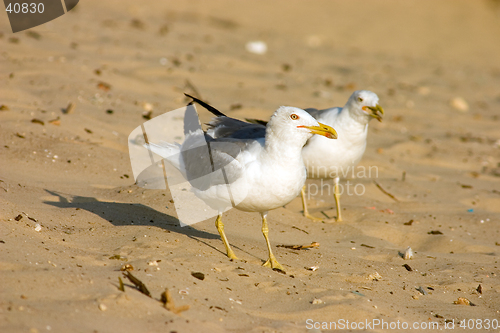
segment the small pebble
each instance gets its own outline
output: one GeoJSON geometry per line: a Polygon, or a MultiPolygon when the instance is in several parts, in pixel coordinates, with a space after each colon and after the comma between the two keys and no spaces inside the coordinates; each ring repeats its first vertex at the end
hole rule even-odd
{"type": "Polygon", "coordinates": [[[428,292],[422,287],[420,285],[418,289],[417,287],[417,291],[418,291],[423,295],[428,295],[428,292]]]}
{"type": "Polygon", "coordinates": [[[145,102],[141,104],[143,105],[142,106],[145,111],[152,111],[153,109],[153,105],[151,103],[145,102]]]}
{"type": "Polygon", "coordinates": [[[456,97],[450,100],[450,105],[455,109],[461,112],[466,112],[469,110],[469,106],[467,102],[461,97],[456,97]]]}
{"type": "Polygon", "coordinates": [[[459,297],[455,302],[454,300],[454,304],[459,305],[465,305],[469,306],[473,305],[469,300],[463,297],[459,297]]]}
{"type": "Polygon", "coordinates": [[[153,111],[144,111],[142,114],[142,116],[143,118],[148,120],[152,119],[152,117],[153,111]]]}
{"type": "Polygon", "coordinates": [[[134,267],[130,264],[126,264],[122,266],[120,270],[123,271],[133,271],[134,269],[134,267]]]}
{"type": "Polygon", "coordinates": [[[408,247],[405,251],[403,255],[403,259],[406,260],[412,259],[413,257],[413,252],[411,248],[412,247],[408,247]]]}
{"type": "Polygon", "coordinates": [[[66,114],[70,114],[73,113],[76,107],[76,104],[71,102],[70,102],[64,110],[65,115],[66,114]]]}
{"type": "Polygon", "coordinates": [[[482,294],[482,289],[483,289],[481,284],[479,284],[476,290],[479,294],[482,294]]]}
{"type": "Polygon", "coordinates": [[[42,120],[35,118],[31,120],[32,123],[41,124],[39,125],[44,125],[44,122],[42,120]]]}
{"type": "Polygon", "coordinates": [[[205,276],[205,274],[201,272],[192,272],[191,275],[196,278],[200,280],[204,280],[205,276]]]}
{"type": "Polygon", "coordinates": [[[372,280],[377,281],[382,279],[382,276],[377,272],[373,273],[375,274],[370,274],[368,277],[369,280],[372,280]]]}
{"type": "Polygon", "coordinates": [[[245,47],[248,52],[261,55],[267,53],[267,45],[265,42],[261,41],[251,41],[247,43],[245,47]]]}

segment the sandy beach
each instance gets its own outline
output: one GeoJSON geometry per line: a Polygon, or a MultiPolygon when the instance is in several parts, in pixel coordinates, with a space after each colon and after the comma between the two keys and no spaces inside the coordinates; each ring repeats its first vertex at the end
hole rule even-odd
{"type": "MultiPolygon", "coordinates": [[[[432,331],[450,329],[480,332],[500,330],[500,47],[500,2],[495,0],[395,1],[211,1],[149,2],[85,0],[63,16],[32,29],[12,34],[5,14],[0,19],[0,332],[325,332],[336,327],[345,331],[404,332],[405,328],[432,331]],[[300,197],[268,214],[271,243],[276,257],[286,270],[285,274],[261,266],[268,256],[259,214],[231,210],[224,214],[225,232],[239,260],[230,261],[212,219],[181,228],[169,190],[149,190],[135,185],[128,150],[128,134],[150,118],[187,105],[183,93],[196,94],[232,117],[266,119],[281,105],[322,108],[343,106],[353,91],[360,89],[375,91],[385,112],[383,122],[371,121],[366,152],[357,170],[372,170],[365,174],[350,174],[340,184],[356,186],[359,192],[341,196],[344,222],[315,222],[303,217],[300,197]],[[123,274],[128,271],[148,287],[151,297],[140,292],[123,274]],[[248,52],[246,44],[253,41],[264,42],[268,49],[262,54],[248,52]],[[166,309],[160,297],[167,288],[175,305],[166,309]],[[286,247],[314,243],[320,246],[302,250],[286,247]],[[405,261],[400,254],[411,246],[413,258],[405,261]]],[[[319,189],[309,200],[310,211],[315,217],[336,216],[330,181],[308,180],[309,189],[319,189]]],[[[211,120],[211,114],[198,107],[202,124],[211,120]]]]}

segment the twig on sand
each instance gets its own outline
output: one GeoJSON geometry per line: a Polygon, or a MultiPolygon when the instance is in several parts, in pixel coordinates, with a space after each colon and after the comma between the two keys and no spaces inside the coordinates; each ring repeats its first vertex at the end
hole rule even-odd
{"type": "Polygon", "coordinates": [[[310,233],[302,229],[295,226],[292,226],[292,228],[296,229],[303,232],[307,234],[308,234],[310,233]]]}
{"type": "Polygon", "coordinates": [[[145,284],[130,273],[130,272],[127,271],[122,274],[127,278],[127,279],[137,287],[140,292],[150,297],[151,297],[151,295],[145,284]]]}
{"type": "Polygon", "coordinates": [[[283,245],[277,245],[277,247],[282,247],[295,250],[303,250],[316,247],[319,247],[319,243],[317,242],[313,242],[309,245],[287,245],[281,244],[283,245]]]}
{"type": "Polygon", "coordinates": [[[123,292],[125,292],[124,284],[121,278],[122,277],[118,277],[119,283],[119,287],[118,289],[123,292]]]}
{"type": "Polygon", "coordinates": [[[320,212],[328,219],[332,219],[323,211],[320,212]]]}
{"type": "Polygon", "coordinates": [[[385,194],[397,202],[400,202],[396,197],[387,191],[383,188],[382,187],[382,186],[375,181],[374,180],[375,185],[385,194]]]}
{"type": "MultiPolygon", "coordinates": [[[[176,314],[180,314],[180,313],[189,309],[190,307],[189,305],[185,305],[176,307],[174,301],[168,288],[167,287],[161,295],[160,301],[166,309],[176,314]]],[[[128,271],[122,273],[131,283],[135,285],[140,292],[148,296],[148,297],[152,297],[149,291],[146,287],[145,284],[134,276],[128,271]]],[[[122,280],[119,276],[119,290],[125,291],[124,285],[122,280]]]]}
{"type": "Polygon", "coordinates": [[[39,221],[35,218],[31,217],[26,213],[23,211],[22,214],[23,214],[29,219],[35,222],[37,222],[39,221]]]}

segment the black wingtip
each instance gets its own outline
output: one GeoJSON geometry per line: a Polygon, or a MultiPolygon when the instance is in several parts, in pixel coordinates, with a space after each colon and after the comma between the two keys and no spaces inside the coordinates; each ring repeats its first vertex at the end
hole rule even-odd
{"type": "Polygon", "coordinates": [[[195,97],[192,96],[186,93],[184,93],[184,95],[190,98],[195,102],[207,109],[208,111],[212,113],[216,116],[221,117],[225,117],[227,116],[215,108],[208,104],[195,97]]]}

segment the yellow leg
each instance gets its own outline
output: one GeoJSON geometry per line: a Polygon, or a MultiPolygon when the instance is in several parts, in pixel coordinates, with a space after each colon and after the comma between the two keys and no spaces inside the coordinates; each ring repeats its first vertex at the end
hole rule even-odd
{"type": "Polygon", "coordinates": [[[281,265],[276,259],[272,252],[270,242],[268,237],[268,233],[269,231],[266,217],[267,215],[267,211],[265,214],[261,214],[262,216],[262,232],[265,238],[267,244],[269,255],[269,259],[262,265],[264,266],[272,268],[274,270],[279,270],[283,272],[285,272],[284,268],[281,265]]]}
{"type": "Polygon", "coordinates": [[[229,244],[226,236],[224,232],[224,226],[222,222],[221,216],[223,215],[219,214],[215,222],[215,225],[217,229],[226,248],[228,258],[232,260],[236,260],[238,259],[231,248],[229,244]]]}
{"type": "Polygon", "coordinates": [[[337,221],[342,221],[341,213],[340,200],[339,180],[339,178],[338,177],[334,179],[334,197],[336,205],[337,215],[337,221]]]}
{"type": "Polygon", "coordinates": [[[306,199],[305,192],[306,185],[304,185],[301,191],[301,195],[303,208],[303,213],[304,217],[306,217],[315,221],[322,221],[323,219],[315,217],[309,214],[308,211],[306,199]]]}

